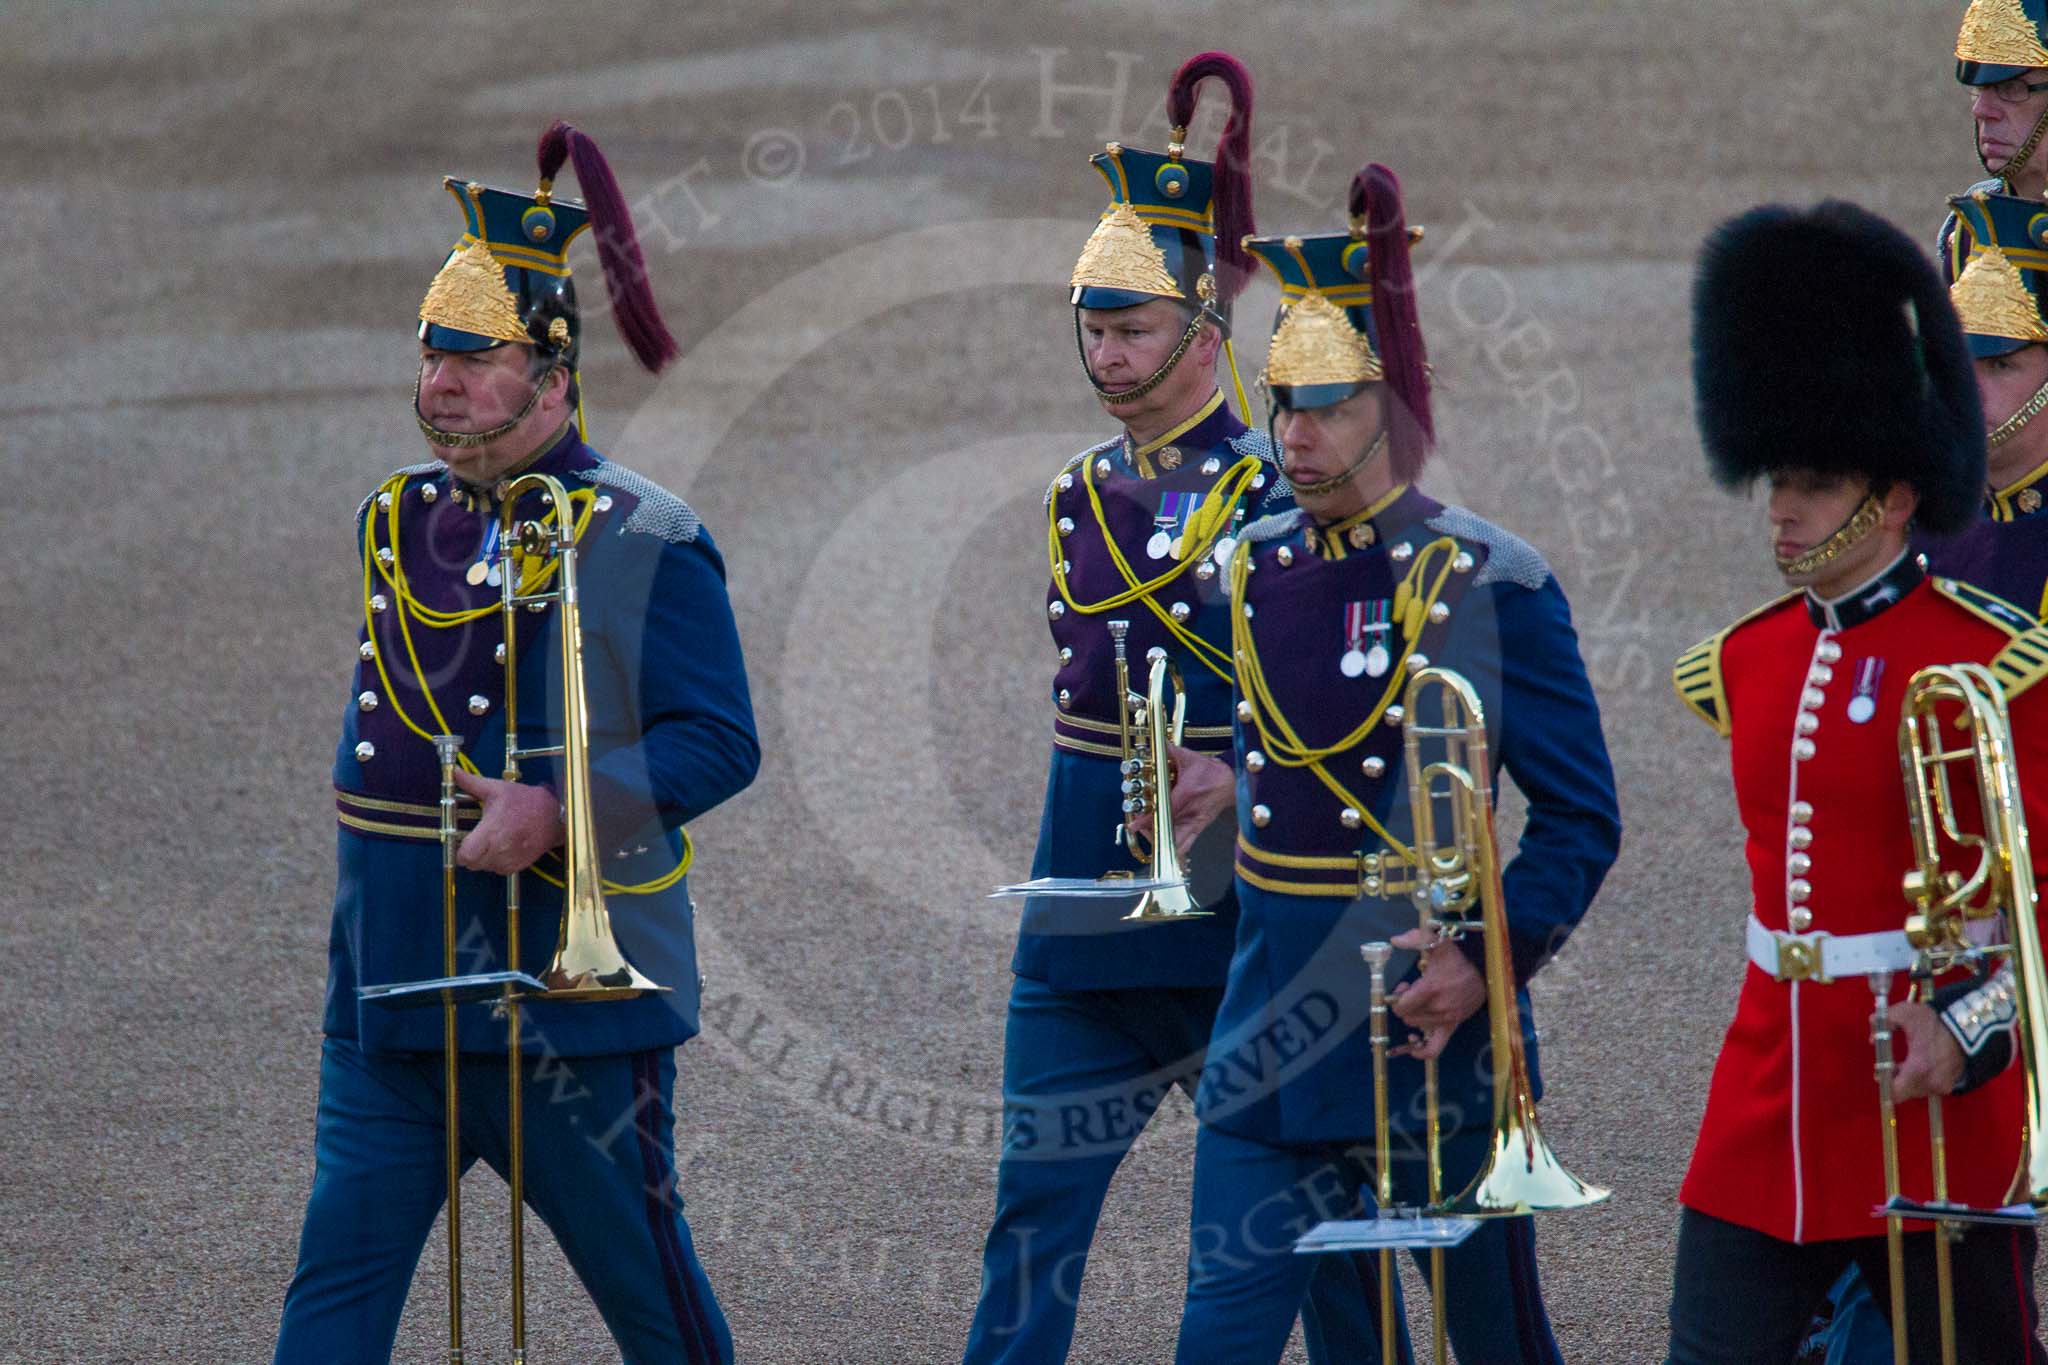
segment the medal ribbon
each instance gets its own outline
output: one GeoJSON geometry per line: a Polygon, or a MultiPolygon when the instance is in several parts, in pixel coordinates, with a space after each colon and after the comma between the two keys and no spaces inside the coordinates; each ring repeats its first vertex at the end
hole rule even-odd
{"type": "Polygon", "coordinates": [[[1229,655],[1177,622],[1152,596],[1212,553],[1262,464],[1256,456],[1245,456],[1218,476],[1183,533],[1183,556],[1170,568],[1148,581],[1137,578],[1109,528],[1090,460],[1084,460],[1082,477],[1099,536],[1126,586],[1124,590],[1094,603],[1079,602],[1069,590],[1058,529],[1059,501],[1055,496],[1048,505],[1048,551],[1052,578],[1060,599],[1071,609],[1089,615],[1115,610],[1140,599],[1176,640],[1226,683],[1232,680],[1229,655]]]}
{"type": "MultiPolygon", "coordinates": [[[[1312,746],[1304,742],[1278,706],[1268,685],[1247,614],[1241,609],[1233,612],[1233,645],[1238,666],[1237,685],[1253,712],[1252,721],[1268,759],[1285,767],[1308,768],[1339,801],[1360,813],[1366,825],[1400,858],[1411,862],[1414,854],[1375,819],[1368,804],[1356,797],[1329,770],[1325,761],[1357,746],[1380,724],[1405,675],[1405,663],[1389,670],[1387,687],[1365,720],[1348,734],[1328,746],[1312,746]]],[[[1460,550],[1454,538],[1443,536],[1420,547],[1396,594],[1408,598],[1408,608],[1401,615],[1402,640],[1401,657],[1405,661],[1452,573],[1451,563],[1460,550]],[[1433,566],[1426,587],[1416,588],[1433,566]]],[[[1234,602],[1244,602],[1250,555],[1235,556],[1231,570],[1231,595],[1234,602]]]]}

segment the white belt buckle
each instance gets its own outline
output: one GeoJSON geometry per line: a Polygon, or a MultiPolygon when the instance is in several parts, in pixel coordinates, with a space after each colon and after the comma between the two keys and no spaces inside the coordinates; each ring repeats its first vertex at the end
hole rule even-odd
{"type": "Polygon", "coordinates": [[[1826,971],[1825,947],[1830,935],[1822,930],[1803,936],[1775,934],[1777,948],[1775,977],[1782,981],[1812,981],[1818,984],[1829,984],[1832,979],[1826,971]]]}

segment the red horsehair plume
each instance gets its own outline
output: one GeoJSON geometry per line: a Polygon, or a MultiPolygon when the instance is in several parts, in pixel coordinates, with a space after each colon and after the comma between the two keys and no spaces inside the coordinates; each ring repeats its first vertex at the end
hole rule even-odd
{"type": "Polygon", "coordinates": [[[1167,112],[1172,127],[1185,129],[1192,123],[1200,81],[1212,77],[1222,82],[1231,98],[1231,111],[1220,138],[1213,184],[1212,205],[1218,265],[1218,295],[1221,302],[1230,302],[1242,291],[1256,267],[1241,245],[1244,236],[1254,232],[1250,151],[1253,88],[1249,72],[1235,57],[1220,51],[1208,51],[1191,58],[1176,71],[1169,86],[1167,112]]]}
{"type": "Polygon", "coordinates": [[[592,140],[564,121],[556,120],[543,134],[536,150],[540,179],[550,182],[566,160],[572,165],[590,217],[594,241],[617,327],[623,339],[643,368],[657,372],[677,357],[680,349],[663,322],[648,281],[647,270],[625,199],[604,157],[592,140]]]}
{"type": "Polygon", "coordinates": [[[1380,360],[1391,396],[1389,454],[1391,470],[1398,481],[1410,482],[1419,472],[1434,442],[1426,353],[1416,308],[1415,287],[1410,265],[1410,239],[1397,178],[1390,168],[1373,162],[1358,172],[1350,187],[1349,209],[1354,220],[1365,224],[1371,308],[1376,327],[1380,360]]]}

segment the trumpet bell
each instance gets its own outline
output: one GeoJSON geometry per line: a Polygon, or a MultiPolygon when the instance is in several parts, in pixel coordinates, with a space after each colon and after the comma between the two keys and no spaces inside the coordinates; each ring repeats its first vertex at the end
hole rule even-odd
{"type": "Polygon", "coordinates": [[[1440,1210],[1447,1214],[1477,1217],[1503,1217],[1597,1205],[1611,1198],[1611,1190],[1585,1183],[1562,1166],[1543,1137],[1532,1108],[1517,1122],[1497,1126],[1488,1160],[1472,1183],[1440,1210]]]}
{"type": "Polygon", "coordinates": [[[633,967],[618,947],[600,898],[578,880],[566,900],[560,936],[554,956],[541,975],[543,989],[539,998],[551,1002],[626,1001],[646,993],[664,993],[670,988],[657,984],[633,967]]]}
{"type": "Polygon", "coordinates": [[[1126,921],[1160,921],[1211,917],[1215,906],[1233,889],[1235,871],[1236,822],[1228,812],[1213,819],[1197,836],[1184,860],[1176,854],[1169,862],[1182,884],[1176,887],[1149,888],[1135,907],[1122,918],[1126,921]]]}

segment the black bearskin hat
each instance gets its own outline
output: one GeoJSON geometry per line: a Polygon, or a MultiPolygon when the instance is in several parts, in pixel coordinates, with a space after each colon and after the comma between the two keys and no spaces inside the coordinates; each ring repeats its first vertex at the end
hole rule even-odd
{"type": "Polygon", "coordinates": [[[1702,247],[1693,292],[1693,363],[1697,419],[1712,474],[1724,486],[1739,487],[1778,468],[1860,476],[1879,486],[1905,482],[1920,495],[1916,525],[1937,535],[1960,530],[1973,519],[1983,496],[1987,437],[1969,351],[1942,281],[1920,249],[1896,227],[1854,204],[1830,200],[1808,211],[1766,204],[1714,229],[1702,247]]]}

